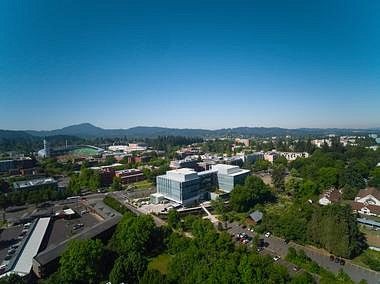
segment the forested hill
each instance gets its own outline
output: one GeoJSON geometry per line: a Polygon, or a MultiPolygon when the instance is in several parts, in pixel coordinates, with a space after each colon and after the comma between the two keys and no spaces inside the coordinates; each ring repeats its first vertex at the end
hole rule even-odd
{"type": "Polygon", "coordinates": [[[196,137],[209,138],[233,136],[251,137],[254,136],[264,137],[271,136],[282,136],[286,135],[299,136],[317,136],[330,134],[345,135],[376,133],[380,133],[380,129],[362,129],[314,128],[306,128],[290,129],[274,127],[248,127],[226,128],[214,130],[200,129],[193,129],[185,128],[183,129],[175,128],[153,127],[141,126],[125,129],[106,129],[95,126],[89,123],[83,123],[54,130],[44,131],[26,130],[24,133],[35,136],[42,137],[61,135],[67,135],[85,138],[97,138],[101,137],[108,138],[118,137],[135,138],[152,138],[160,136],[177,136],[196,137]]]}

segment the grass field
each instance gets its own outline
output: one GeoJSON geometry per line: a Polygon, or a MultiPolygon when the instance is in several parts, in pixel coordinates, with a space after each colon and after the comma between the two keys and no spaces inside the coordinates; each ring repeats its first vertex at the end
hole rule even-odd
{"type": "Polygon", "coordinates": [[[159,272],[163,274],[167,274],[168,269],[168,265],[171,258],[171,256],[167,254],[162,254],[154,258],[150,261],[148,265],[148,269],[154,270],[158,270],[159,272]]]}
{"type": "Polygon", "coordinates": [[[89,148],[83,147],[81,148],[79,148],[72,151],[71,152],[72,155],[85,156],[89,156],[96,155],[98,152],[94,149],[87,147],[89,148]]]}
{"type": "Polygon", "coordinates": [[[369,249],[367,249],[367,250],[353,260],[353,262],[359,265],[369,268],[373,270],[380,271],[380,252],[369,249]]]}
{"type": "Polygon", "coordinates": [[[369,246],[380,247],[380,230],[378,231],[372,230],[368,228],[365,226],[360,226],[360,231],[364,233],[367,240],[367,242],[369,246]]]}
{"type": "Polygon", "coordinates": [[[132,184],[136,189],[148,189],[152,187],[153,187],[153,185],[150,181],[146,180],[141,180],[143,181],[136,182],[132,184]]]}

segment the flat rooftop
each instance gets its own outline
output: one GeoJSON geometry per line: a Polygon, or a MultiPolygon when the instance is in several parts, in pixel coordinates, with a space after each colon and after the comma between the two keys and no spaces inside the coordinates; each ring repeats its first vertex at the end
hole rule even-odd
{"type": "Polygon", "coordinates": [[[192,180],[198,178],[197,171],[196,173],[193,169],[187,168],[179,168],[181,169],[171,170],[166,172],[166,173],[167,174],[162,176],[165,177],[169,179],[181,182],[192,180]]]}
{"type": "Polygon", "coordinates": [[[37,179],[22,181],[15,182],[13,183],[13,187],[16,189],[20,189],[29,187],[52,184],[58,182],[53,178],[40,178],[42,179],[37,179]]]}
{"type": "Polygon", "coordinates": [[[97,236],[101,233],[117,225],[117,223],[121,220],[122,216],[117,214],[115,217],[108,219],[103,222],[99,223],[92,227],[84,230],[80,233],[69,238],[61,242],[56,245],[49,247],[34,257],[34,259],[39,265],[43,266],[47,264],[57,258],[63,253],[67,246],[70,241],[74,239],[91,239],[97,236]]]}
{"type": "Polygon", "coordinates": [[[218,174],[222,174],[234,176],[249,172],[249,170],[242,169],[238,166],[232,165],[222,164],[212,165],[212,170],[217,170],[218,172],[218,174]]]}

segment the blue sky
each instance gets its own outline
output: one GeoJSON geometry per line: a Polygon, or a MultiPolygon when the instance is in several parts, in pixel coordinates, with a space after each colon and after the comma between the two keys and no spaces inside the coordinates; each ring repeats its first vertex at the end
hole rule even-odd
{"type": "Polygon", "coordinates": [[[139,125],[200,128],[217,128],[241,126],[316,127],[351,127],[360,128],[380,126],[380,19],[378,15],[380,1],[235,1],[24,1],[2,0],[0,4],[0,129],[52,129],[83,122],[89,122],[101,127],[112,128],[127,128],[139,125]]]}

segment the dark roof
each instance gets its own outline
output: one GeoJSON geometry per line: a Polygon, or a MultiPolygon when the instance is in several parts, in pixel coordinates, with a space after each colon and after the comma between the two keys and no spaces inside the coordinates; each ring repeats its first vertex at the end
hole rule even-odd
{"type": "Polygon", "coordinates": [[[380,190],[374,187],[366,187],[368,188],[361,189],[358,194],[357,197],[358,197],[362,198],[368,196],[366,195],[371,195],[380,200],[380,190]]]}
{"type": "Polygon", "coordinates": [[[380,215],[380,206],[370,204],[366,204],[358,202],[352,202],[351,206],[353,210],[359,211],[360,210],[363,208],[367,208],[371,213],[378,215],[380,215]]]}
{"type": "Polygon", "coordinates": [[[322,198],[324,197],[331,201],[332,202],[337,202],[341,199],[342,195],[342,192],[339,190],[335,188],[331,188],[325,192],[322,196],[322,198]]]}
{"type": "Polygon", "coordinates": [[[255,211],[249,215],[251,219],[255,221],[256,222],[257,222],[261,221],[263,217],[263,213],[257,210],[255,211]]]}
{"type": "Polygon", "coordinates": [[[103,222],[96,225],[86,230],[81,233],[70,238],[60,243],[56,246],[47,249],[43,251],[34,257],[34,260],[38,262],[42,267],[57,258],[63,253],[67,246],[70,241],[76,239],[89,239],[93,238],[97,236],[101,233],[117,225],[122,217],[120,215],[116,215],[116,216],[103,222]]]}

